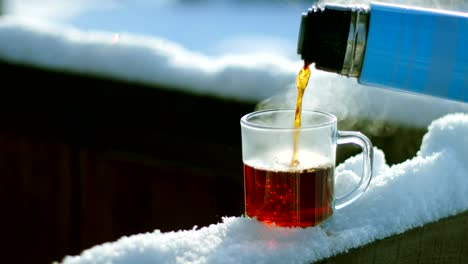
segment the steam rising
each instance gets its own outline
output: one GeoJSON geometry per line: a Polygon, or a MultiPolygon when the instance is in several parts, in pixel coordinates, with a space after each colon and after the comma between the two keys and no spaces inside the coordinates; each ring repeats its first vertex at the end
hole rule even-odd
{"type": "MultiPolygon", "coordinates": [[[[394,132],[395,127],[388,124],[394,124],[412,127],[426,127],[432,120],[453,112],[468,112],[468,104],[460,102],[451,101],[429,96],[413,94],[361,85],[355,79],[313,69],[303,100],[303,109],[316,110],[329,112],[337,116],[342,129],[353,128],[363,130],[367,133],[378,135],[388,135],[394,132]]],[[[257,109],[286,108],[294,108],[297,94],[297,90],[293,82],[289,87],[282,92],[262,101],[257,105],[257,109]]]]}
{"type": "MultiPolygon", "coordinates": [[[[320,71],[313,69],[303,100],[303,109],[311,109],[329,112],[337,116],[342,129],[350,128],[359,129],[373,135],[388,135],[393,133],[396,128],[393,124],[411,127],[425,128],[432,120],[453,112],[468,112],[468,104],[427,96],[395,91],[362,85],[358,83],[357,79],[344,77],[337,74],[320,71]]],[[[257,109],[284,108],[294,108],[297,92],[295,85],[292,81],[290,86],[281,93],[264,100],[257,105],[257,109]]],[[[451,10],[464,11],[468,10],[468,3],[464,1],[433,1],[423,0],[404,1],[394,0],[389,2],[433,8],[440,8],[451,10]]],[[[332,3],[347,4],[363,4],[363,1],[336,1],[332,3]]],[[[325,1],[319,1],[319,4],[325,4],[325,1]]],[[[371,1],[364,1],[365,4],[371,1]]]]}

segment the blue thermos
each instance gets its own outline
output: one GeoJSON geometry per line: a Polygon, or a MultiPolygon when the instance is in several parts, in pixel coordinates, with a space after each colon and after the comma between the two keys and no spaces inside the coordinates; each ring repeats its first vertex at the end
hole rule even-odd
{"type": "Polygon", "coordinates": [[[468,102],[468,13],[381,3],[372,3],[368,5],[334,5],[314,6],[302,15],[298,44],[298,53],[306,63],[314,63],[316,68],[350,77],[356,77],[361,84],[439,97],[459,101],[468,102]]]}

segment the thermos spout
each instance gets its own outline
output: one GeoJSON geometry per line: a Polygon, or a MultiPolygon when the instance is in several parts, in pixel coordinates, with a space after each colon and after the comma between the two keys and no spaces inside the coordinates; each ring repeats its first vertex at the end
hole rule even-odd
{"type": "Polygon", "coordinates": [[[363,63],[369,18],[369,8],[366,6],[357,6],[329,5],[323,7],[313,6],[305,13],[302,16],[299,34],[298,47],[298,52],[303,60],[311,63],[315,63],[315,68],[323,70],[338,73],[350,77],[358,77],[363,63]]]}

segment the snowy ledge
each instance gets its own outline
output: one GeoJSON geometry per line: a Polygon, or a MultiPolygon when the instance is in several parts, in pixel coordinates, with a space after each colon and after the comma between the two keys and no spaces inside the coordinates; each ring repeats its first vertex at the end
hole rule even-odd
{"type": "MultiPolygon", "coordinates": [[[[375,148],[375,176],[367,192],[354,203],[336,212],[328,222],[316,227],[302,229],[271,227],[245,217],[225,217],[222,223],[214,224],[207,227],[163,233],[156,229],[153,233],[137,234],[90,248],[77,256],[68,256],[63,259],[62,264],[95,263],[291,263],[310,263],[411,229],[468,210],[468,137],[468,114],[451,114],[432,122],[424,138],[419,152],[415,157],[399,164],[387,166],[383,152],[375,148]]],[[[342,192],[354,184],[361,166],[360,156],[350,158],[337,167],[337,191],[342,192]]]]}
{"type": "Polygon", "coordinates": [[[294,80],[295,71],[300,68],[299,61],[295,63],[281,57],[272,55],[243,56],[226,55],[222,57],[210,57],[194,52],[189,51],[177,44],[164,39],[128,33],[118,33],[99,31],[84,31],[63,25],[50,23],[44,21],[30,20],[23,17],[3,16],[0,20],[0,58],[11,62],[29,64],[55,70],[63,70],[79,73],[92,74],[116,79],[171,87],[196,94],[209,95],[239,100],[256,101],[266,98],[284,88],[294,80]]]}

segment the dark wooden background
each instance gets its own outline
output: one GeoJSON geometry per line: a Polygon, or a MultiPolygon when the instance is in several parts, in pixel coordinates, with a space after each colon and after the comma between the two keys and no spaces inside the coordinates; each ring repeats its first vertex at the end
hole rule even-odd
{"type": "MultiPolygon", "coordinates": [[[[67,255],[75,255],[92,246],[117,239],[122,236],[158,230],[164,231],[191,229],[194,225],[203,226],[219,222],[223,216],[241,216],[244,208],[239,119],[243,115],[254,110],[256,102],[244,102],[177,91],[171,87],[158,87],[69,72],[48,70],[36,67],[0,62],[0,70],[2,78],[0,101],[0,222],[4,263],[49,263],[60,260],[67,255]]],[[[414,156],[419,147],[421,138],[425,131],[411,128],[397,128],[398,138],[388,136],[370,137],[374,144],[385,151],[390,165],[414,156]]],[[[354,149],[338,151],[338,162],[355,153],[354,149]]],[[[395,246],[391,239],[386,245],[395,246]]],[[[466,241],[466,227],[462,232],[466,241]]]]}
{"type": "Polygon", "coordinates": [[[32,67],[1,63],[2,83],[0,102],[0,195],[2,238],[8,248],[3,259],[7,263],[48,263],[62,259],[65,255],[79,254],[83,249],[127,235],[159,229],[163,231],[189,229],[195,225],[204,226],[219,222],[222,216],[242,215],[243,207],[243,186],[239,120],[243,114],[253,111],[254,104],[177,92],[169,89],[63,72],[55,72],[32,67]]]}

